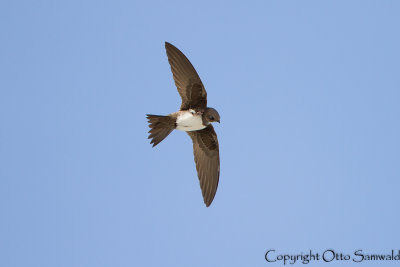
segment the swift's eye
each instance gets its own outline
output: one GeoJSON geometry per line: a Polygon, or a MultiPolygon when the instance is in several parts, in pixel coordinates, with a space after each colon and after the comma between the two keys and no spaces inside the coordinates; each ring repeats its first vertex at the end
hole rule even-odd
{"type": "Polygon", "coordinates": [[[214,120],[214,117],[212,116],[209,117],[210,120],[214,120]]]}

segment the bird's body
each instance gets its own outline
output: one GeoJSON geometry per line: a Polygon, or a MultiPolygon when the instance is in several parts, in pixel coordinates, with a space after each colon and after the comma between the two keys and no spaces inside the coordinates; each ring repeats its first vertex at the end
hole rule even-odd
{"type": "Polygon", "coordinates": [[[220,170],[219,147],[217,136],[211,123],[214,122],[220,122],[220,116],[216,110],[207,106],[207,94],[203,85],[196,71],[190,62],[181,51],[172,45],[166,42],[165,44],[168,58],[175,83],[182,100],[181,109],[178,111],[165,116],[147,114],[149,122],[150,132],[149,138],[154,147],[164,139],[175,129],[185,131],[191,137],[193,144],[193,149],[197,172],[205,204],[209,206],[213,200],[218,186],[220,170]]]}
{"type": "Polygon", "coordinates": [[[195,110],[191,109],[187,110],[189,111],[179,111],[177,115],[176,124],[176,128],[177,130],[188,131],[194,131],[201,130],[207,127],[208,124],[204,126],[203,120],[202,113],[197,113],[195,110]]]}

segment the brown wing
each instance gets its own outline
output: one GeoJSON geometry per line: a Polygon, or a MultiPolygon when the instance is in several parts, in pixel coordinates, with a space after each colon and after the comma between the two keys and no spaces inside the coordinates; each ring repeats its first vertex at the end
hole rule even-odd
{"type": "Polygon", "coordinates": [[[187,132],[191,138],[193,142],[194,160],[195,158],[196,167],[204,201],[207,207],[211,204],[213,200],[217,190],[219,179],[220,170],[219,147],[217,136],[211,123],[208,127],[202,130],[187,132]]]}
{"type": "Polygon", "coordinates": [[[181,110],[186,110],[191,108],[197,110],[201,109],[205,109],[207,105],[207,94],[203,85],[196,71],[190,62],[182,52],[170,43],[166,42],[165,45],[168,58],[175,83],[175,84],[182,99],[181,110]]]}

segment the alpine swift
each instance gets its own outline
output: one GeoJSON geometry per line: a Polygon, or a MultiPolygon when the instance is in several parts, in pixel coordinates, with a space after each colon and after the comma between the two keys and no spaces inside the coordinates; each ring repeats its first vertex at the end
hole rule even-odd
{"type": "Polygon", "coordinates": [[[176,86],[182,99],[182,103],[179,111],[170,114],[166,116],[154,115],[147,114],[150,130],[149,138],[154,147],[167,137],[174,129],[185,131],[192,138],[194,158],[204,201],[207,207],[212,203],[217,190],[220,172],[219,146],[217,136],[211,123],[214,122],[220,122],[220,115],[215,109],[207,106],[207,94],[200,78],[195,69],[190,62],[182,52],[170,43],[165,42],[165,46],[168,59],[176,86]]]}

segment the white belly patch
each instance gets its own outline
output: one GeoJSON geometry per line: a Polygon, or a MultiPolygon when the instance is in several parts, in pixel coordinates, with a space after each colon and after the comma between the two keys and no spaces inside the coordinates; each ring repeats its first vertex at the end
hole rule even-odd
{"type": "Polygon", "coordinates": [[[205,128],[207,127],[203,125],[202,117],[201,115],[193,114],[192,112],[188,111],[181,114],[177,117],[176,124],[176,129],[184,131],[193,131],[200,130],[205,128]]]}

